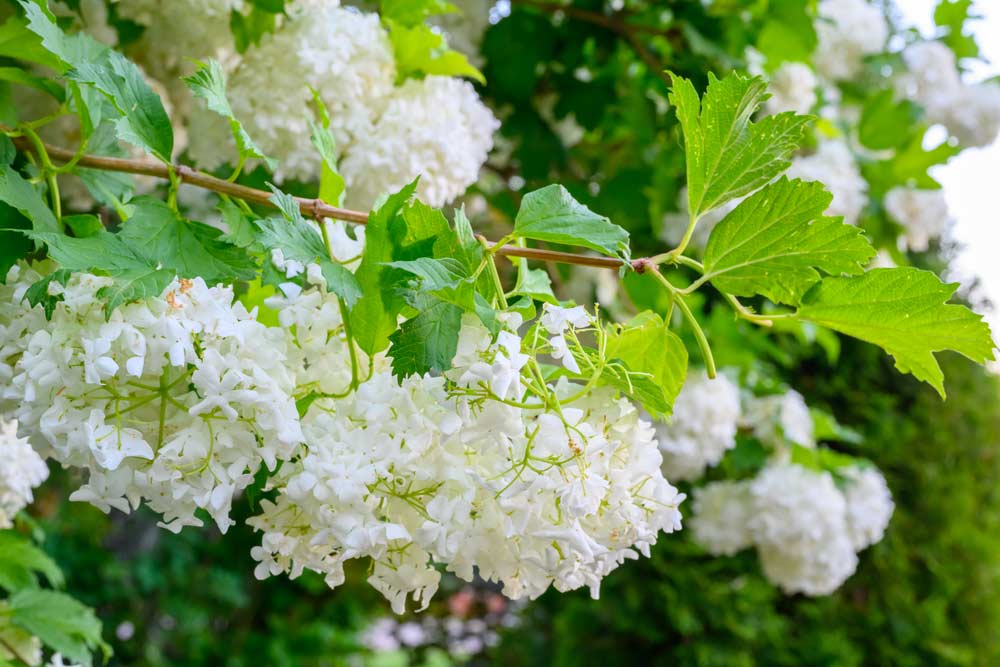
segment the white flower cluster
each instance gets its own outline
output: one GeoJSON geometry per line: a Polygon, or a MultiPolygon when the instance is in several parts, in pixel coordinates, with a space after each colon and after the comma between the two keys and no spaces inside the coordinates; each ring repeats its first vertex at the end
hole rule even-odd
{"type": "Polygon", "coordinates": [[[288,459],[303,439],[292,394],[294,380],[287,369],[284,331],[263,326],[233,296],[231,287],[207,287],[201,279],[175,281],[158,297],[120,306],[106,319],[100,292],[112,279],[75,273],[64,287],[55,281],[49,283],[49,293],[62,299],[47,322],[40,307],[30,308],[23,298],[27,287],[41,277],[31,269],[16,265],[8,276],[0,327],[0,375],[7,379],[1,398],[12,403],[21,430],[39,451],[66,466],[88,469],[89,481],[70,497],[102,508],[135,509],[143,500],[163,517],[163,526],[176,531],[187,525],[202,525],[194,512],[204,508],[224,532],[232,523],[228,513],[235,494],[250,484],[262,463],[273,470],[279,460],[288,459]]]}
{"type": "Polygon", "coordinates": [[[492,135],[499,127],[499,123],[488,108],[483,105],[471,84],[454,78],[430,76],[420,80],[409,80],[395,90],[384,106],[371,131],[357,137],[355,143],[350,146],[341,166],[347,185],[347,202],[354,207],[369,207],[380,194],[397,190],[419,175],[418,196],[432,206],[441,206],[453,200],[478,179],[479,170],[493,145],[492,135]]]}
{"type": "Polygon", "coordinates": [[[771,76],[769,91],[772,96],[765,102],[766,113],[773,114],[790,111],[800,114],[807,114],[815,105],[817,101],[816,89],[818,85],[818,80],[812,69],[806,64],[796,62],[782,64],[771,76]]]}
{"type": "MultiPolygon", "coordinates": [[[[393,192],[420,175],[417,194],[430,205],[443,206],[464,192],[475,181],[493,143],[492,135],[500,125],[469,83],[448,77],[430,76],[395,86],[396,67],[390,39],[377,14],[338,7],[336,2],[314,3],[300,1],[290,5],[283,23],[233,65],[228,94],[234,112],[265,153],[277,160],[276,178],[314,179],[319,174],[320,158],[310,140],[312,87],[327,105],[350,206],[368,209],[382,193],[393,192]]],[[[236,156],[227,121],[198,105],[191,116],[191,156],[200,167],[212,169],[236,156]]]]}
{"type": "Polygon", "coordinates": [[[837,470],[844,478],[845,489],[841,490],[830,473],[814,471],[795,464],[778,463],[767,466],[754,480],[717,482],[696,490],[690,524],[696,540],[712,554],[730,555],[750,546],[756,546],[765,576],[788,594],[826,595],[834,591],[855,571],[858,561],[857,552],[881,540],[893,510],[891,495],[881,474],[870,468],[850,467],[837,470]]]}
{"type": "Polygon", "coordinates": [[[884,205],[889,217],[903,227],[903,232],[899,239],[901,248],[919,252],[927,251],[930,241],[941,237],[949,227],[952,219],[942,190],[924,190],[906,187],[897,187],[890,190],[884,198],[884,205]]]}
{"type": "Polygon", "coordinates": [[[710,380],[704,372],[690,375],[675,401],[672,422],[658,424],[656,428],[660,448],[663,454],[663,472],[669,479],[690,480],[699,478],[707,467],[717,465],[726,452],[736,446],[735,438],[741,413],[739,387],[725,376],[721,374],[710,380]]]}
{"type": "Polygon", "coordinates": [[[845,223],[856,225],[868,201],[867,194],[868,187],[848,146],[841,140],[828,140],[822,142],[815,153],[808,156],[795,158],[787,172],[788,178],[797,178],[808,181],[818,181],[824,184],[827,190],[832,193],[833,199],[827,211],[828,216],[843,216],[845,223]]]}
{"type": "Polygon", "coordinates": [[[976,147],[991,144],[1000,130],[1000,85],[993,83],[967,84],[963,82],[958,69],[954,52],[941,42],[933,41],[922,41],[909,46],[901,53],[909,72],[900,78],[899,85],[903,93],[923,107],[930,122],[943,124],[963,145],[976,147]]]}
{"type": "Polygon", "coordinates": [[[882,10],[865,0],[821,0],[818,7],[818,19],[815,24],[818,40],[814,61],[819,72],[828,79],[835,81],[851,79],[859,72],[864,57],[882,51],[889,36],[889,27],[882,10]]]}
{"type": "Polygon", "coordinates": [[[790,442],[809,448],[815,448],[814,427],[813,418],[805,401],[801,394],[793,389],[786,393],[754,398],[748,401],[744,418],[744,424],[752,428],[756,437],[763,442],[772,446],[780,451],[784,445],[790,442]]]}
{"type": "MultiPolygon", "coordinates": [[[[586,391],[565,380],[539,394],[528,390],[527,365],[535,362],[523,352],[514,315],[495,343],[481,324],[465,320],[456,357],[445,377],[412,376],[400,383],[386,371],[378,371],[346,398],[319,400],[302,421],[308,450],[299,460],[283,466],[276,480],[277,498],[263,503],[263,513],[249,522],[263,533],[262,546],[253,550],[259,578],[288,571],[293,577],[308,569],[323,573],[330,587],[343,583],[345,561],[368,557],[373,561],[369,582],[389,599],[395,612],[403,612],[409,597],[427,606],[441,579],[435,562],[467,581],[477,575],[501,583],[508,598],[537,597],[551,585],[562,591],[588,586],[596,597],[601,579],[625,560],[647,552],[660,532],[680,529],[679,503],[684,499],[658,472],[661,461],[651,425],[640,419],[634,406],[605,389],[586,391]]],[[[555,338],[572,328],[577,314],[552,308],[544,325],[555,338]]]]}
{"type": "Polygon", "coordinates": [[[17,438],[17,421],[0,423],[0,529],[10,528],[13,524],[13,517],[33,500],[32,490],[43,482],[48,476],[48,469],[45,463],[31,447],[26,438],[17,438]]]}

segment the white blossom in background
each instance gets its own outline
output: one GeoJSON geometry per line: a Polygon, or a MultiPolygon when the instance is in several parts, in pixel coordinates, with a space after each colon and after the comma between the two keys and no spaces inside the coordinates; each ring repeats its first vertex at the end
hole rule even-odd
{"type": "MultiPolygon", "coordinates": [[[[275,177],[311,179],[319,174],[320,158],[310,139],[310,86],[319,92],[330,112],[332,130],[339,152],[347,150],[356,137],[371,135],[373,120],[393,92],[395,68],[392,46],[378,16],[338,7],[337,3],[309,4],[293,3],[284,22],[277,30],[262,37],[259,44],[248,49],[230,77],[227,93],[234,112],[242,121],[248,133],[267,155],[277,160],[275,177]]],[[[226,161],[234,161],[234,149],[227,121],[199,105],[192,119],[192,156],[202,168],[213,168],[226,161]],[[229,154],[219,149],[229,146],[229,154]]]]}
{"type": "Polygon", "coordinates": [[[480,67],[483,63],[483,58],[480,52],[480,48],[484,34],[490,24],[490,11],[495,3],[493,0],[451,0],[450,4],[454,6],[457,11],[434,17],[431,21],[442,30],[446,37],[449,47],[465,55],[473,65],[480,67]]]}
{"type": "Polygon", "coordinates": [[[908,71],[898,79],[898,87],[905,96],[921,105],[930,121],[944,125],[963,145],[974,147],[991,144],[1000,131],[1000,86],[995,83],[966,84],[962,81],[953,51],[944,44],[937,41],[923,41],[906,46],[902,55],[908,71]]]}
{"type": "Polygon", "coordinates": [[[797,178],[807,181],[820,181],[832,193],[833,199],[826,213],[832,216],[843,216],[845,223],[856,225],[868,201],[867,194],[868,187],[849,148],[842,140],[828,140],[821,143],[816,153],[808,156],[795,158],[787,172],[788,178],[797,178]]]}
{"type": "Polygon", "coordinates": [[[433,206],[442,206],[459,196],[478,179],[479,171],[493,145],[493,134],[499,127],[499,122],[481,101],[470,83],[449,77],[429,76],[421,80],[409,80],[395,90],[369,132],[359,137],[349,149],[340,167],[347,184],[348,206],[369,209],[380,195],[395,191],[420,175],[417,193],[420,199],[433,206]]]}
{"type": "Polygon", "coordinates": [[[780,447],[784,442],[789,441],[810,448],[815,448],[814,427],[813,418],[805,401],[801,394],[793,389],[783,394],[752,398],[748,401],[743,421],[753,429],[756,437],[767,444],[780,447]]]}
{"type": "Polygon", "coordinates": [[[834,591],[855,571],[858,561],[848,533],[845,497],[837,488],[829,473],[812,471],[797,465],[778,465],[765,468],[751,484],[750,491],[753,501],[753,515],[750,520],[750,530],[758,547],[765,575],[788,593],[800,592],[810,595],[825,595],[834,591]]]}
{"type": "Polygon", "coordinates": [[[89,470],[88,482],[70,496],[108,511],[113,507],[126,512],[143,502],[162,515],[163,525],[172,530],[201,523],[194,511],[204,508],[223,531],[233,524],[228,512],[234,495],[250,484],[262,464],[273,470],[279,461],[289,458],[303,438],[292,393],[293,379],[285,364],[286,338],[284,330],[262,326],[233,296],[232,287],[209,287],[200,279],[174,281],[160,296],[122,305],[106,318],[98,291],[112,280],[78,272],[64,286],[50,282],[49,293],[62,299],[47,322],[40,306],[32,309],[23,298],[26,288],[42,276],[21,264],[8,274],[0,325],[0,375],[7,377],[0,395],[37,451],[67,466],[89,470]]]}
{"type": "MultiPolygon", "coordinates": [[[[477,575],[501,583],[508,598],[538,597],[551,585],[562,591],[587,586],[596,596],[602,578],[625,560],[647,553],[659,533],[680,529],[679,503],[684,499],[659,473],[660,459],[651,425],[640,419],[634,405],[601,388],[563,406],[561,417],[543,410],[524,409],[499,401],[532,401],[519,377],[527,361],[513,321],[494,343],[484,327],[468,319],[464,323],[457,356],[446,376],[456,387],[450,391],[444,377],[412,376],[399,383],[388,371],[380,371],[344,399],[324,399],[302,421],[309,450],[299,461],[283,466],[276,481],[279,494],[275,501],[262,503],[263,513],[249,522],[263,533],[261,546],[253,550],[259,578],[286,572],[295,577],[307,568],[323,574],[330,587],[343,583],[345,560],[368,557],[374,561],[369,582],[387,598],[399,614],[411,598],[425,608],[438,587],[440,575],[433,563],[440,563],[466,581],[477,575]]],[[[577,313],[552,310],[548,330],[561,327],[569,336],[577,313]]],[[[577,393],[580,387],[564,380],[552,389],[565,398],[577,393]]]]}
{"type": "Polygon", "coordinates": [[[0,529],[11,528],[14,515],[33,501],[32,490],[43,482],[48,477],[48,469],[45,463],[31,447],[27,438],[17,438],[17,421],[0,422],[0,529]]]}
{"type": "Polygon", "coordinates": [[[929,247],[930,241],[941,237],[950,226],[951,218],[943,190],[924,190],[906,187],[895,187],[885,195],[884,204],[889,217],[904,228],[899,242],[904,249],[920,252],[926,251],[929,247]]]}
{"type": "Polygon", "coordinates": [[[735,438],[741,413],[739,387],[723,374],[719,374],[715,379],[709,379],[703,371],[689,375],[674,404],[671,423],[659,423],[656,428],[659,446],[664,458],[663,467],[664,473],[669,479],[692,480],[701,476],[707,467],[716,465],[727,451],[736,446],[735,438]]]}
{"type": "Polygon", "coordinates": [[[846,479],[845,491],[848,532],[854,550],[861,550],[881,541],[894,511],[894,504],[891,493],[884,477],[876,468],[853,466],[838,470],[846,479]]]}
{"type": "Polygon", "coordinates": [[[889,27],[881,9],[865,0],[821,0],[818,7],[818,18],[815,24],[818,40],[814,61],[820,74],[834,81],[851,79],[860,71],[863,57],[882,52],[889,35],[889,27]]]}
{"type": "Polygon", "coordinates": [[[784,63],[775,71],[771,77],[769,88],[771,96],[765,103],[766,113],[773,114],[790,111],[800,114],[807,114],[815,105],[817,101],[816,89],[818,85],[818,80],[814,72],[807,64],[797,63],[784,63]]]}
{"type": "Polygon", "coordinates": [[[754,510],[749,481],[721,481],[707,484],[695,490],[692,505],[692,515],[688,522],[688,527],[692,532],[694,540],[713,555],[732,555],[754,544],[754,537],[750,530],[750,523],[754,510]]]}

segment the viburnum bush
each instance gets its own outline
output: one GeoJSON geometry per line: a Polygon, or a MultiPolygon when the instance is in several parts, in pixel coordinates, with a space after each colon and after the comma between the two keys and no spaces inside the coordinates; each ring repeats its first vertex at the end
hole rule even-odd
{"type": "MultiPolygon", "coordinates": [[[[426,609],[446,569],[462,580],[493,580],[513,600],[585,587],[597,598],[603,577],[681,527],[683,494],[671,482],[696,479],[732,452],[757,460],[752,476],[707,484],[693,494],[693,533],[708,552],[726,554],[755,545],[766,574],[787,593],[829,594],[855,570],[858,551],[880,540],[894,506],[884,479],[869,462],[817,445],[817,423],[826,441],[856,437],[791,391],[757,396],[716,368],[710,322],[698,306],[707,291],[725,301],[734,317],[758,327],[841,333],[882,347],[900,370],[946,393],[935,353],[951,349],[980,364],[993,358],[993,340],[981,316],[950,300],[958,286],[914,267],[869,268],[878,251],[857,223],[865,205],[865,183],[844,141],[823,141],[809,157],[793,156],[812,135],[817,85],[810,68],[789,66],[772,74],[774,97],[761,76],[711,75],[701,93],[690,79],[670,73],[667,103],[680,125],[685,181],[673,242],[650,255],[634,256],[627,230],[581,203],[562,184],[544,185],[521,196],[511,226],[493,241],[478,233],[466,209],[440,210],[476,181],[500,124],[465,77],[482,82],[482,74],[425,21],[447,11],[447,2],[385,2],[380,16],[315,0],[299,0],[274,13],[240,1],[155,3],[121,0],[110,5],[117,14],[147,27],[130,58],[107,44],[120,38],[93,1],[59,17],[43,3],[22,0],[0,29],[0,54],[21,64],[2,73],[19,91],[5,109],[0,154],[1,236],[0,407],[38,454],[85,475],[70,499],[127,512],[146,506],[173,532],[213,521],[223,534],[233,525],[232,502],[244,493],[261,498],[248,524],[261,535],[252,552],[258,578],[315,571],[333,588],[345,582],[345,563],[362,558],[371,584],[402,614],[411,600],[426,609]],[[656,305],[622,317],[600,306],[557,299],[546,271],[532,262],[594,267],[614,279],[640,281],[656,305]],[[691,367],[680,332],[693,340],[700,356],[691,367]]],[[[840,20],[850,2],[823,2],[817,71],[831,81],[848,79],[887,39],[878,22],[840,20]]],[[[886,211],[905,225],[938,196],[910,188],[888,193],[886,211]]],[[[941,231],[929,220],[906,229],[902,247],[919,250],[941,231]]],[[[11,475],[12,515],[31,494],[26,471],[11,475]]],[[[932,112],[932,96],[917,72],[905,85],[932,112]]],[[[940,120],[957,134],[983,127],[941,111],[940,120]]],[[[948,84],[975,98],[957,78],[948,84]]]]}

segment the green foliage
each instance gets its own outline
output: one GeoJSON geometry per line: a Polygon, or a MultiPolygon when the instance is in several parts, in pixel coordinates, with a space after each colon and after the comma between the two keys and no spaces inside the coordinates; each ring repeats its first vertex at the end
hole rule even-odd
{"type": "Polygon", "coordinates": [[[833,198],[820,183],[782,179],[769,185],[742,202],[713,229],[704,253],[704,279],[709,279],[719,290],[741,296],[763,295],[777,303],[795,304],[821,277],[819,270],[829,274],[859,274],[875,254],[874,249],[859,229],[823,215],[833,198]]]}
{"type": "Polygon", "coordinates": [[[397,22],[403,26],[410,27],[420,24],[429,17],[458,11],[452,4],[443,0],[380,0],[380,13],[383,18],[397,22]]]}
{"type": "Polygon", "coordinates": [[[552,185],[525,195],[516,216],[513,235],[523,238],[550,242],[559,244],[585,247],[603,254],[627,260],[629,256],[628,233],[605,217],[597,214],[575,200],[562,185],[552,185]]]}
{"type": "Polygon", "coordinates": [[[319,191],[319,198],[336,206],[342,205],[346,189],[345,180],[339,172],[337,164],[336,143],[329,127],[330,123],[329,113],[318,91],[312,90],[314,107],[320,119],[320,124],[310,120],[311,134],[311,141],[321,156],[322,162],[319,191]]]}
{"type": "Polygon", "coordinates": [[[799,317],[878,345],[892,355],[898,369],[930,384],[944,397],[943,374],[933,353],[942,350],[954,350],[979,363],[993,359],[993,344],[988,327],[981,317],[964,306],[945,303],[954,293],[959,285],[942,283],[933,273],[912,268],[874,269],[859,277],[825,279],[806,295],[798,312],[799,317]]]}
{"type": "Polygon", "coordinates": [[[626,325],[619,326],[608,338],[606,356],[613,361],[618,359],[625,364],[626,372],[621,372],[613,363],[604,369],[601,379],[638,402],[655,417],[664,417],[670,414],[673,404],[685,380],[688,356],[684,344],[658,315],[647,312],[626,325]]]}
{"type": "Polygon", "coordinates": [[[70,660],[88,667],[92,664],[92,651],[101,650],[107,655],[111,650],[101,637],[102,624],[92,610],[67,595],[53,591],[28,588],[20,590],[8,599],[11,623],[25,631],[40,638],[44,643],[70,660]]]}
{"type": "Polygon", "coordinates": [[[241,161],[247,159],[267,159],[262,150],[255,144],[233,112],[226,96],[226,82],[225,75],[219,62],[214,59],[210,59],[206,62],[198,62],[196,72],[183,79],[194,95],[204,99],[209,110],[225,118],[229,123],[241,161]]]}
{"type": "Polygon", "coordinates": [[[63,576],[58,566],[46,553],[26,540],[9,531],[0,531],[0,588],[10,593],[23,589],[38,587],[38,575],[43,575],[51,585],[59,587],[64,583],[63,576]]]}
{"type": "Polygon", "coordinates": [[[766,86],[761,79],[732,74],[721,80],[709,73],[709,85],[701,100],[690,80],[674,75],[670,98],[683,129],[686,159],[689,210],[695,218],[732,200],[750,193],[767,183],[786,169],[790,163],[788,157],[800,145],[809,117],[783,113],[765,117],[756,122],[751,121],[753,114],[767,97],[766,86]]]}
{"type": "Polygon", "coordinates": [[[420,77],[424,75],[459,76],[469,77],[480,83],[485,83],[485,79],[480,71],[469,63],[465,55],[448,48],[444,36],[422,23],[410,26],[387,19],[390,31],[390,39],[394,51],[397,75],[400,80],[410,77],[420,77]]]}

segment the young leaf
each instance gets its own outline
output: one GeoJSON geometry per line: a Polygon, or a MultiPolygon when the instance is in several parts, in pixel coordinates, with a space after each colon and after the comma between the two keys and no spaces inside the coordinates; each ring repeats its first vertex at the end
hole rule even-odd
{"type": "Polygon", "coordinates": [[[654,416],[666,416],[670,414],[673,403],[683,385],[687,367],[688,357],[684,343],[669,328],[657,314],[646,312],[608,336],[607,355],[609,359],[623,361],[630,373],[620,376],[616,373],[601,375],[603,379],[639,402],[654,416]]]}
{"type": "Polygon", "coordinates": [[[422,257],[414,260],[390,262],[387,265],[410,273],[417,277],[417,288],[420,293],[430,294],[445,302],[453,304],[467,311],[475,311],[475,288],[471,277],[460,261],[453,258],[436,259],[428,257],[422,257]]]}
{"type": "MultiPolygon", "coordinates": [[[[335,206],[342,206],[345,193],[345,180],[339,172],[337,165],[336,147],[334,137],[328,127],[329,119],[323,106],[324,114],[320,114],[326,119],[326,125],[318,124],[310,120],[311,136],[311,141],[321,156],[322,164],[320,179],[319,198],[335,206]]],[[[322,105],[322,100],[317,97],[317,103],[322,105]]]]}
{"type": "Polygon", "coordinates": [[[414,303],[419,314],[403,323],[389,338],[391,345],[389,353],[392,358],[393,375],[401,379],[416,374],[420,375],[429,372],[442,372],[449,369],[456,353],[462,317],[462,309],[454,305],[420,293],[414,303]]]}
{"type": "Polygon", "coordinates": [[[22,17],[15,15],[9,17],[0,27],[0,56],[10,58],[37,63],[58,71],[62,71],[62,63],[59,58],[52,54],[49,48],[42,45],[39,35],[28,29],[27,21],[22,17]]]}
{"type": "Polygon", "coordinates": [[[734,73],[721,80],[709,72],[709,85],[701,101],[691,81],[676,75],[672,75],[673,87],[668,98],[674,106],[683,131],[687,168],[689,208],[692,216],[699,216],[735,198],[749,194],[777,176],[790,165],[788,157],[798,146],[802,139],[804,128],[811,118],[788,112],[766,117],[755,123],[750,120],[760,104],[767,99],[766,86],[760,78],[750,78],[734,73]]]}
{"type": "Polygon", "coordinates": [[[932,385],[944,398],[943,375],[933,353],[942,350],[953,350],[980,364],[994,358],[994,346],[988,325],[977,315],[964,306],[946,303],[959,285],[942,283],[933,273],[912,268],[873,269],[859,277],[833,277],[824,279],[804,296],[802,305],[797,312],[798,317],[880,346],[894,357],[897,369],[932,385]]]}
{"type": "Polygon", "coordinates": [[[612,257],[617,257],[627,261],[629,254],[629,237],[627,232],[604,216],[596,214],[584,205],[577,202],[562,185],[549,185],[524,196],[515,219],[514,235],[524,238],[566,245],[582,246],[612,257]]]}
{"type": "Polygon", "coordinates": [[[348,308],[353,308],[362,295],[361,287],[356,276],[343,266],[332,261],[320,233],[302,217],[298,202],[290,195],[283,193],[272,186],[274,193],[272,200],[285,216],[284,220],[268,218],[256,221],[258,232],[257,239],[266,250],[280,249],[285,258],[307,264],[314,263],[319,265],[326,281],[328,290],[343,299],[348,308]]]}
{"type": "Polygon", "coordinates": [[[50,294],[49,287],[53,281],[65,287],[73,272],[66,269],[57,269],[40,280],[32,284],[25,292],[24,298],[33,307],[42,305],[47,319],[51,318],[58,303],[64,301],[63,294],[50,294]]]}
{"type": "Polygon", "coordinates": [[[449,49],[444,36],[422,23],[410,27],[388,20],[390,31],[390,40],[393,46],[397,71],[397,76],[400,80],[415,76],[431,75],[469,77],[484,85],[485,79],[480,71],[468,62],[466,56],[456,51],[449,49]]]}
{"type": "Polygon", "coordinates": [[[390,224],[399,219],[401,211],[406,207],[413,196],[417,183],[416,179],[397,193],[391,195],[371,214],[366,230],[366,244],[362,261],[355,275],[362,290],[362,296],[350,314],[355,340],[363,351],[372,355],[384,349],[389,343],[389,337],[396,329],[396,319],[405,304],[392,284],[386,284],[384,277],[388,269],[385,264],[397,259],[394,244],[394,235],[390,233],[390,224]]]}
{"type": "Polygon", "coordinates": [[[743,201],[712,230],[704,255],[705,278],[721,291],[740,296],[764,295],[776,303],[797,304],[805,292],[822,278],[818,270],[831,274],[859,274],[876,252],[859,228],[844,224],[841,219],[822,216],[833,197],[820,184],[782,178],[743,201]]]}
{"type": "Polygon", "coordinates": [[[380,13],[383,19],[394,21],[408,27],[419,25],[426,19],[432,16],[456,12],[455,6],[444,0],[383,0],[380,4],[380,13]]]}
{"type": "Polygon", "coordinates": [[[522,260],[518,273],[517,281],[511,294],[527,296],[532,299],[557,305],[558,301],[552,289],[551,280],[547,271],[540,269],[528,268],[526,262],[522,260]]]}
{"type": "MultiPolygon", "coordinates": [[[[92,86],[105,95],[120,115],[116,123],[118,138],[143,148],[165,162],[169,162],[173,147],[173,129],[161,101],[148,85],[137,67],[122,55],[84,34],[67,35],[58,27],[53,17],[38,5],[28,0],[19,0],[28,18],[28,28],[41,38],[42,46],[49,50],[63,65],[57,68],[71,81],[92,86]]],[[[81,107],[78,111],[87,134],[99,125],[101,114],[99,97],[76,91],[75,99],[81,107]]]]}
{"type": "Polygon", "coordinates": [[[101,639],[102,625],[92,610],[67,595],[53,591],[36,589],[24,589],[13,595],[8,600],[12,624],[36,636],[45,644],[71,661],[88,667],[92,665],[92,651],[99,649],[107,656],[111,648],[101,639]]]}
{"type": "Polygon", "coordinates": [[[196,61],[198,67],[193,74],[183,79],[195,96],[203,98],[206,102],[208,109],[227,119],[241,159],[264,159],[270,166],[270,160],[254,142],[234,114],[226,96],[226,79],[220,63],[213,58],[205,62],[196,61]]]}
{"type": "Polygon", "coordinates": [[[101,61],[79,63],[66,76],[72,80],[92,85],[105,95],[121,116],[116,123],[118,137],[124,141],[144,149],[162,161],[170,163],[173,147],[173,129],[169,118],[158,95],[150,88],[138,68],[117,51],[106,50],[101,61]]]}

